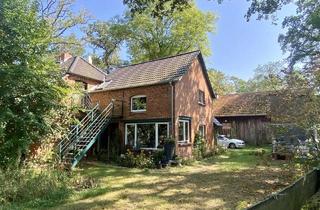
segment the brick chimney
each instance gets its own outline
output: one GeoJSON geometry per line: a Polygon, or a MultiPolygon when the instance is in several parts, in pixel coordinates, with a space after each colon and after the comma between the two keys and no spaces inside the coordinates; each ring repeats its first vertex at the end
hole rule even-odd
{"type": "Polygon", "coordinates": [[[62,53],[59,57],[59,62],[62,63],[73,57],[70,53],[66,52],[62,53]]]}
{"type": "Polygon", "coordinates": [[[89,55],[88,58],[88,63],[92,64],[93,63],[92,58],[93,57],[89,55]]]}

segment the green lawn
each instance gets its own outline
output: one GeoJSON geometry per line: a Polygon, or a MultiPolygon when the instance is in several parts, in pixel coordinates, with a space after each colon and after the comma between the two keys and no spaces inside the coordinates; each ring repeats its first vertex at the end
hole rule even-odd
{"type": "Polygon", "coordinates": [[[75,171],[85,176],[95,177],[97,187],[72,193],[69,197],[62,201],[56,202],[50,204],[52,209],[154,209],[233,209],[247,206],[256,202],[287,185],[295,179],[296,174],[288,169],[285,161],[273,161],[270,157],[270,148],[264,148],[267,154],[261,155],[261,149],[249,147],[251,148],[231,150],[222,155],[192,164],[188,166],[149,170],[135,169],[131,169],[95,162],[83,164],[83,166],[75,171]]]}

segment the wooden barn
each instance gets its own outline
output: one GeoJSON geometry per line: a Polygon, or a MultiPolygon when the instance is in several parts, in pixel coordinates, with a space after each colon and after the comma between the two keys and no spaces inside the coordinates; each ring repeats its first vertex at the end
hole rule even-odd
{"type": "Polygon", "coordinates": [[[285,91],[277,92],[269,91],[271,92],[258,92],[250,93],[232,94],[218,97],[214,104],[214,112],[215,116],[223,125],[220,129],[219,133],[234,138],[245,140],[247,144],[256,145],[260,145],[268,143],[272,143],[273,133],[272,127],[277,124],[282,124],[291,123],[292,117],[303,117],[302,113],[303,106],[307,103],[305,95],[307,93],[303,91],[296,92],[292,95],[285,91]],[[288,116],[290,116],[290,120],[288,120],[288,116]]]}
{"type": "Polygon", "coordinates": [[[241,94],[232,94],[223,96],[219,96],[214,105],[214,109],[215,117],[221,122],[223,126],[220,130],[220,133],[232,138],[236,138],[245,140],[247,144],[258,145],[272,142],[268,124],[272,121],[271,120],[270,116],[268,116],[270,105],[268,98],[268,93],[243,93],[241,94]]]}

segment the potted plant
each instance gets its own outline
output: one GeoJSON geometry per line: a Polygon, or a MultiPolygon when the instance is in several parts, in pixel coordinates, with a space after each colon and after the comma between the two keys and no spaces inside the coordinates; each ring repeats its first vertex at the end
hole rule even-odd
{"type": "Polygon", "coordinates": [[[164,141],[164,150],[165,158],[167,163],[168,163],[170,159],[171,160],[173,159],[175,146],[175,141],[173,137],[171,136],[167,138],[164,141]]]}

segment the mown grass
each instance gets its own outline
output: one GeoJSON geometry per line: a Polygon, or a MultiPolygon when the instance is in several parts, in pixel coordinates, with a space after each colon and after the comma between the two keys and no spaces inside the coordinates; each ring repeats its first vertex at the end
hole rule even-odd
{"type": "MultiPolygon", "coordinates": [[[[245,149],[229,150],[224,154],[201,161],[198,161],[189,166],[165,168],[160,170],[154,169],[131,169],[95,162],[82,164],[84,165],[75,172],[88,177],[94,177],[97,187],[85,190],[75,191],[63,201],[59,201],[59,205],[41,205],[36,208],[41,209],[49,206],[53,209],[236,209],[240,209],[252,204],[262,199],[271,193],[284,187],[292,182],[295,177],[296,172],[286,166],[287,162],[283,161],[275,161],[270,158],[270,147],[257,148],[249,147],[245,149]]],[[[27,207],[23,204],[19,204],[20,209],[27,207]]]]}

